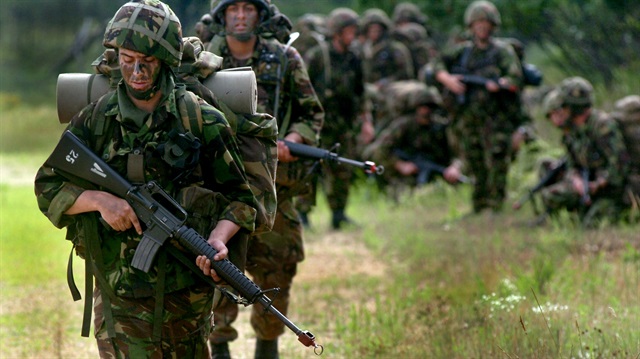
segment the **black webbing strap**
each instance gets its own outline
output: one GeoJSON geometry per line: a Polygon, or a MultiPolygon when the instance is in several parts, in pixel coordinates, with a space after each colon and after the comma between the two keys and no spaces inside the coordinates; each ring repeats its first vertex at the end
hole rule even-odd
{"type": "Polygon", "coordinates": [[[158,253],[158,267],[156,289],[156,293],[153,324],[153,338],[155,342],[160,342],[162,338],[163,317],[164,307],[164,294],[166,274],[166,270],[167,258],[166,251],[162,250],[158,253]]]}

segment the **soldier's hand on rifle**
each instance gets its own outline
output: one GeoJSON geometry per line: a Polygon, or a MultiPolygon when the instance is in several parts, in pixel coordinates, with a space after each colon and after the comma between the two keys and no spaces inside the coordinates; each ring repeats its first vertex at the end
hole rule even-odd
{"type": "MultiPolygon", "coordinates": [[[[298,157],[293,156],[288,148],[284,142],[279,140],[277,143],[278,151],[278,161],[283,162],[293,162],[298,160],[298,157]]],[[[285,137],[284,140],[296,143],[304,143],[302,136],[298,133],[292,132],[285,137]]]]}
{"type": "Polygon", "coordinates": [[[375,137],[375,129],[373,123],[371,112],[367,112],[360,115],[362,123],[360,132],[359,139],[362,144],[367,144],[373,141],[375,137]]]}
{"type": "Polygon", "coordinates": [[[70,215],[98,211],[105,222],[115,231],[125,231],[133,227],[138,234],[142,235],[142,227],[133,209],[127,201],[107,192],[92,190],[86,190],[78,196],[74,204],[64,213],[70,215]]]}
{"type": "Polygon", "coordinates": [[[573,175],[571,178],[573,188],[581,197],[585,196],[586,192],[587,194],[589,190],[589,183],[585,183],[581,177],[577,175],[573,175]]]}
{"type": "Polygon", "coordinates": [[[436,79],[441,83],[447,88],[455,94],[460,95],[464,94],[466,90],[466,86],[462,81],[463,75],[455,74],[451,74],[445,71],[441,71],[436,74],[436,79]]]}
{"type": "Polygon", "coordinates": [[[460,177],[462,174],[460,168],[457,167],[459,166],[453,165],[449,165],[443,172],[443,177],[447,182],[451,184],[455,184],[459,181],[460,177]]]}
{"type": "Polygon", "coordinates": [[[395,162],[394,166],[397,171],[402,175],[405,176],[409,176],[417,174],[419,170],[418,166],[412,162],[408,161],[405,161],[399,160],[395,162]]]}
{"type": "MultiPolygon", "coordinates": [[[[214,257],[214,261],[224,260],[228,255],[228,250],[226,243],[239,231],[240,226],[229,220],[220,220],[209,236],[207,241],[217,252],[214,257]]],[[[214,281],[218,282],[222,280],[215,271],[216,270],[211,269],[211,261],[206,256],[202,255],[196,258],[196,265],[202,270],[205,275],[211,276],[214,281]]]]}

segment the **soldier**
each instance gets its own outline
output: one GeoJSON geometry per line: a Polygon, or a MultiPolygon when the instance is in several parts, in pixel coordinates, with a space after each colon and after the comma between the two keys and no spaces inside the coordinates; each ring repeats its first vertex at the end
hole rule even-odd
{"type": "Polygon", "coordinates": [[[376,85],[378,88],[384,85],[394,81],[413,79],[415,75],[413,69],[413,65],[410,52],[403,44],[391,38],[390,36],[393,25],[386,13],[380,9],[375,8],[366,10],[361,19],[361,29],[365,37],[362,48],[365,82],[376,85]]]}
{"type": "MultiPolygon", "coordinates": [[[[122,79],[115,90],[85,108],[73,118],[67,129],[83,140],[115,170],[135,183],[143,183],[153,179],[195,216],[187,224],[209,237],[207,242],[217,250],[216,261],[225,258],[228,253],[226,245],[235,233],[254,231],[255,198],[251,192],[231,129],[223,114],[198,98],[194,115],[202,118],[202,138],[197,138],[183,127],[182,108],[177,99],[184,88],[175,85],[175,76],[171,68],[179,65],[183,50],[182,33],[179,20],[167,5],[157,0],[144,0],[125,4],[116,13],[106,28],[103,45],[118,50],[122,79]],[[190,199],[225,197],[227,202],[219,201],[216,209],[200,207],[190,199]]],[[[94,293],[95,335],[101,357],[158,357],[209,358],[207,341],[211,328],[211,311],[214,301],[214,287],[206,283],[167,253],[165,245],[159,249],[157,260],[147,274],[132,267],[133,255],[142,236],[142,226],[128,202],[100,189],[86,189],[69,182],[44,164],[38,171],[35,181],[35,189],[40,209],[57,227],[68,227],[67,238],[77,238],[86,249],[84,255],[96,278],[94,293]],[[99,224],[98,217],[112,228],[99,224]]],[[[212,279],[220,281],[207,258],[201,255],[194,261],[212,279]]]]}
{"type": "Polygon", "coordinates": [[[545,188],[540,192],[548,214],[554,214],[563,208],[578,214],[583,224],[588,227],[595,225],[602,219],[616,221],[624,205],[623,199],[626,182],[629,174],[629,158],[622,133],[616,121],[606,113],[593,109],[594,96],[592,84],[580,77],[572,77],[564,80],[557,91],[547,95],[546,103],[557,103],[548,108],[550,121],[562,131],[562,142],[567,151],[567,171],[559,182],[545,188]],[[556,100],[551,99],[556,95],[556,100]]]}
{"type": "Polygon", "coordinates": [[[411,54],[415,74],[432,59],[439,55],[436,44],[431,37],[427,29],[428,16],[422,13],[418,6],[409,2],[401,2],[396,5],[393,12],[392,19],[394,26],[392,33],[392,37],[405,45],[409,50],[411,54]]]}
{"type": "Polygon", "coordinates": [[[300,35],[295,44],[296,49],[304,56],[308,50],[319,44],[325,40],[326,28],[326,19],[324,15],[318,14],[308,13],[299,18],[294,25],[292,30],[299,32],[300,35]]]}
{"type": "Polygon", "coordinates": [[[435,87],[429,87],[418,81],[401,81],[393,84],[406,87],[407,107],[398,114],[398,118],[384,130],[368,148],[366,152],[371,154],[374,159],[385,166],[384,181],[383,185],[392,184],[393,190],[400,187],[396,185],[404,184],[413,187],[422,185],[431,182],[437,175],[441,176],[448,182],[454,184],[461,178],[462,161],[455,159],[454,152],[449,140],[448,121],[441,108],[442,104],[441,96],[435,87]]]}
{"type": "MultiPolygon", "coordinates": [[[[356,137],[360,132],[367,143],[373,136],[373,126],[370,114],[367,114],[364,93],[364,82],[361,61],[350,48],[358,30],[358,14],[349,8],[337,8],[330,13],[327,20],[327,41],[311,49],[305,58],[311,80],[325,109],[325,122],[322,132],[322,142],[329,146],[339,142],[341,155],[352,158],[356,156],[356,137]]],[[[353,172],[351,167],[329,162],[324,167],[322,183],[332,214],[332,227],[337,230],[344,224],[352,223],[345,213],[353,172]]]]}
{"type": "MultiPolygon", "coordinates": [[[[280,138],[288,141],[317,146],[324,118],[324,112],[311,83],[303,60],[295,48],[283,44],[272,38],[261,37],[260,26],[269,16],[269,6],[265,0],[240,1],[236,0],[221,0],[211,11],[214,23],[222,30],[209,44],[208,50],[223,57],[222,69],[250,66],[256,74],[258,89],[258,111],[273,114],[277,118],[280,138]]],[[[249,244],[246,269],[261,288],[280,288],[280,293],[274,298],[273,305],[286,316],[291,287],[298,263],[304,259],[302,227],[292,199],[302,190],[307,189],[306,176],[309,169],[306,163],[292,156],[283,141],[278,141],[278,169],[276,177],[278,203],[276,217],[272,232],[252,237],[249,244]]],[[[267,358],[278,358],[278,338],[284,331],[283,323],[262,308],[254,305],[251,316],[251,323],[257,335],[256,357],[267,358]]],[[[214,358],[229,358],[228,342],[237,338],[237,331],[231,326],[237,317],[238,309],[236,304],[229,301],[224,307],[214,312],[216,328],[210,339],[214,358]]]]}
{"type": "Polygon", "coordinates": [[[442,57],[436,61],[434,67],[435,79],[443,85],[454,120],[453,125],[459,138],[464,157],[475,180],[472,198],[473,213],[478,213],[485,209],[490,209],[496,212],[501,212],[505,198],[512,137],[517,128],[509,104],[519,101],[519,90],[522,79],[521,66],[511,45],[491,36],[501,23],[500,14],[494,5],[487,1],[475,1],[465,10],[465,24],[473,35],[473,39],[454,46],[444,52],[442,57]],[[470,75],[474,75],[475,82],[470,75]]]}

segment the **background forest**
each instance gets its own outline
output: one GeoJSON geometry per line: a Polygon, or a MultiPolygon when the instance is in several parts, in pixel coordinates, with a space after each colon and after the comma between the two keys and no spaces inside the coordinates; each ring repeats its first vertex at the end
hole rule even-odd
{"type": "MultiPolygon", "coordinates": [[[[534,0],[520,1],[494,0],[502,16],[501,35],[516,37],[525,43],[528,49],[539,49],[544,58],[537,66],[557,68],[562,74],[581,75],[598,85],[613,86],[622,72],[636,72],[640,67],[640,3],[632,0],[534,0]]],[[[100,42],[106,23],[122,3],[117,1],[75,0],[4,0],[0,5],[0,92],[18,92],[36,100],[51,99],[57,74],[63,72],[89,72],[91,62],[102,50],[100,42]]],[[[471,0],[444,0],[427,2],[416,2],[429,17],[428,25],[431,35],[439,44],[443,44],[449,34],[461,27],[465,8],[471,0]]],[[[336,7],[343,6],[351,7],[360,13],[370,7],[379,7],[391,14],[397,0],[328,0],[314,1],[311,9],[308,0],[279,0],[274,3],[294,21],[307,12],[326,14],[336,7]]],[[[166,0],[182,20],[185,35],[194,35],[194,25],[209,8],[210,1],[166,0]]]]}

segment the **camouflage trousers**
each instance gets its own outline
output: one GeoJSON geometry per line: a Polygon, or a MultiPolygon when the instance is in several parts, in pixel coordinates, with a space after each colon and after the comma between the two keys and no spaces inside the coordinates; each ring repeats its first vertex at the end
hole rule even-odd
{"type": "Polygon", "coordinates": [[[585,204],[583,197],[574,189],[571,179],[565,177],[560,181],[541,190],[541,197],[547,212],[552,215],[557,213],[562,209],[576,213],[584,226],[594,226],[601,220],[605,219],[611,222],[617,222],[621,213],[625,207],[623,200],[623,191],[612,190],[592,196],[589,204],[585,204]]]}
{"type": "Polygon", "coordinates": [[[507,179],[510,161],[510,145],[511,135],[509,131],[495,129],[495,122],[506,121],[506,119],[483,117],[462,118],[463,124],[459,131],[460,140],[465,159],[468,164],[471,173],[475,178],[475,182],[472,197],[473,212],[478,212],[487,207],[498,212],[502,209],[506,196],[507,179]]]}
{"type": "Polygon", "coordinates": [[[117,303],[111,305],[115,329],[115,338],[109,338],[107,331],[101,292],[97,287],[94,291],[94,324],[100,358],[210,358],[207,340],[212,328],[212,321],[211,312],[214,299],[214,289],[207,286],[193,286],[193,287],[165,294],[164,299],[163,321],[161,331],[161,338],[154,338],[153,331],[154,325],[153,321],[156,302],[156,297],[134,298],[128,298],[118,297],[117,303]]]}
{"type": "MultiPolygon", "coordinates": [[[[280,288],[279,293],[268,293],[268,297],[272,299],[274,307],[284,315],[287,315],[292,282],[297,270],[297,263],[304,259],[302,227],[291,199],[279,200],[277,213],[272,231],[249,239],[246,269],[256,284],[264,290],[275,288],[280,288]]],[[[211,334],[209,338],[213,344],[223,343],[237,339],[238,335],[237,330],[232,326],[238,315],[238,305],[226,298],[221,305],[214,310],[215,329],[211,334]]],[[[256,333],[257,338],[264,340],[274,340],[284,333],[284,324],[272,314],[268,312],[259,304],[252,305],[251,324],[256,333]]]]}

